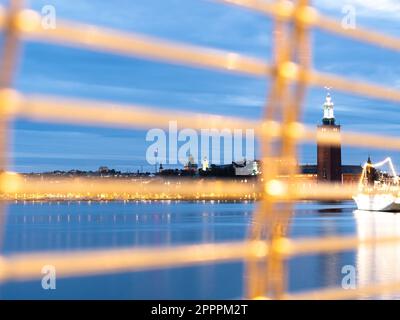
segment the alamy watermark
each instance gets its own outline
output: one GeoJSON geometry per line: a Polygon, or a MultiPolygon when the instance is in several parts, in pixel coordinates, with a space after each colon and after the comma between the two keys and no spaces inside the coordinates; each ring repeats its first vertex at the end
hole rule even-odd
{"type": "Polygon", "coordinates": [[[177,121],[169,121],[168,131],[158,128],[154,128],[148,131],[146,137],[146,141],[153,143],[147,148],[146,155],[146,159],[148,163],[153,165],[160,163],[173,165],[182,164],[186,164],[189,156],[196,160],[201,159],[209,159],[212,164],[229,164],[233,161],[239,161],[243,159],[251,160],[255,160],[255,138],[254,129],[215,129],[210,128],[197,131],[193,129],[186,128],[179,130],[177,121]]]}
{"type": "Polygon", "coordinates": [[[352,289],[356,289],[357,282],[356,284],[357,277],[356,270],[355,266],[351,265],[344,265],[342,268],[341,272],[343,276],[341,283],[342,288],[346,290],[352,289]]]}
{"type": "Polygon", "coordinates": [[[46,5],[42,7],[41,12],[41,25],[43,29],[48,30],[56,29],[57,25],[57,17],[56,10],[55,6],[51,5],[46,5]]]}
{"type": "Polygon", "coordinates": [[[342,28],[346,29],[356,29],[356,8],[352,5],[344,5],[342,8],[342,13],[344,16],[342,17],[341,24],[342,28]]]}
{"type": "Polygon", "coordinates": [[[56,270],[55,266],[51,265],[46,265],[42,267],[41,272],[44,276],[43,276],[41,281],[41,285],[44,290],[55,290],[56,288],[56,270]]]}

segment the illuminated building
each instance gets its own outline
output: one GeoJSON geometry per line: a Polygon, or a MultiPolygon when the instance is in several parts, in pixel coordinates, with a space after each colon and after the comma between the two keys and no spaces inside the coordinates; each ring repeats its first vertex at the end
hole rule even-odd
{"type": "MultiPolygon", "coordinates": [[[[350,184],[358,184],[362,171],[361,165],[342,165],[341,156],[341,145],[328,145],[317,142],[317,164],[300,165],[298,179],[311,181],[315,180],[324,182],[334,182],[350,184]]],[[[318,135],[321,136],[331,133],[340,132],[340,125],[336,124],[334,113],[334,106],[329,92],[328,91],[323,108],[323,115],[322,124],[318,126],[318,135]]]]}
{"type": "MultiPolygon", "coordinates": [[[[341,145],[329,145],[318,143],[317,144],[317,177],[318,181],[335,182],[342,182],[342,174],[341,151],[341,145]]],[[[331,99],[330,93],[328,91],[323,108],[324,112],[322,121],[322,125],[318,125],[318,133],[320,136],[334,132],[340,132],[340,125],[335,124],[335,120],[333,107],[334,105],[331,99]]]]}

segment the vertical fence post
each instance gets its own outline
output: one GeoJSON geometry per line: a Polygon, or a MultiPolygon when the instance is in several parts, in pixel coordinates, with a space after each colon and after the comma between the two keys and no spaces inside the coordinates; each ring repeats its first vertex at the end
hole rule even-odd
{"type": "Polygon", "coordinates": [[[294,177],[298,170],[297,159],[297,146],[296,131],[303,99],[305,94],[306,86],[303,76],[310,63],[310,53],[308,41],[308,30],[304,23],[307,19],[307,0],[300,0],[295,3],[277,0],[278,13],[274,21],[274,67],[275,71],[271,78],[270,88],[265,109],[263,131],[261,137],[262,171],[264,193],[263,198],[255,213],[250,238],[268,241],[269,253],[264,261],[258,261],[254,259],[248,263],[248,278],[247,296],[251,298],[264,297],[279,299],[285,294],[287,273],[281,246],[287,233],[287,226],[293,210],[292,200],[293,196],[292,186],[294,177]],[[278,135],[273,135],[274,126],[280,129],[278,135]],[[291,16],[289,21],[281,18],[291,16]],[[279,178],[286,175],[285,181],[279,178]]]}
{"type": "MultiPolygon", "coordinates": [[[[10,0],[9,7],[6,9],[5,20],[4,39],[1,59],[0,90],[6,90],[12,88],[18,60],[19,46],[19,32],[16,26],[16,19],[23,6],[23,0],[10,0]]],[[[1,101],[0,102],[0,197],[2,191],[2,186],[6,181],[2,179],[2,173],[8,170],[10,154],[9,153],[10,138],[9,133],[9,116],[8,109],[11,102],[8,94],[1,94],[0,97],[1,101]]],[[[0,198],[0,249],[2,249],[5,235],[6,213],[6,203],[0,198]]]]}

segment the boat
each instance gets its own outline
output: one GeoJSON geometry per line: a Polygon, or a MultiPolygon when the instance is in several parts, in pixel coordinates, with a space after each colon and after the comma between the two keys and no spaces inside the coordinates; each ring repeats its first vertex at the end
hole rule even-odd
{"type": "Polygon", "coordinates": [[[383,211],[400,212],[400,190],[399,179],[394,168],[391,158],[387,158],[379,163],[374,164],[373,165],[369,157],[367,163],[364,164],[358,187],[358,194],[352,197],[356,203],[358,210],[371,211],[383,211]],[[391,171],[391,174],[379,171],[376,169],[386,164],[388,164],[391,171]]]}

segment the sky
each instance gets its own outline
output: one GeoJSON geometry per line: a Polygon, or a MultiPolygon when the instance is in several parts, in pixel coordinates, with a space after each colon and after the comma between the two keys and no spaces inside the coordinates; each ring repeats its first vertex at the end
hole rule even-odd
{"type": "MultiPolygon", "coordinates": [[[[125,57],[83,49],[24,41],[14,87],[25,93],[38,93],[86,99],[111,101],[126,104],[140,104],[159,107],[170,111],[173,121],[173,110],[201,112],[255,119],[261,116],[269,85],[268,79],[151,61],[140,58],[125,57]]],[[[65,19],[152,36],[175,41],[234,52],[266,60],[271,58],[272,27],[270,19],[260,14],[210,0],[114,0],[30,0],[28,5],[39,12],[44,5],[54,5],[58,19],[65,19]]],[[[155,170],[145,160],[146,151],[151,143],[146,141],[146,131],[116,129],[35,122],[20,118],[11,125],[10,158],[10,169],[19,172],[32,172],[75,169],[94,170],[105,165],[122,171],[155,170]]],[[[352,79],[362,80],[400,88],[400,55],[395,52],[357,42],[317,30],[312,32],[313,54],[313,65],[317,70],[345,76],[352,79]]],[[[398,136],[400,127],[399,106],[393,103],[342,93],[332,88],[332,97],[335,104],[335,115],[343,130],[398,136]]],[[[312,2],[321,12],[341,20],[344,6],[351,5],[355,8],[357,26],[363,26],[400,37],[400,3],[396,0],[352,0],[340,1],[319,0],[312,2]]],[[[389,150],[360,149],[352,147],[342,147],[343,164],[362,164],[369,154],[376,161],[390,155],[400,169],[400,153],[389,150]]],[[[316,125],[321,121],[325,90],[314,88],[308,90],[301,117],[306,124],[316,125]]],[[[299,150],[300,163],[316,163],[316,145],[304,145],[299,150]]],[[[0,0],[1,5],[8,2],[0,0]]]]}

